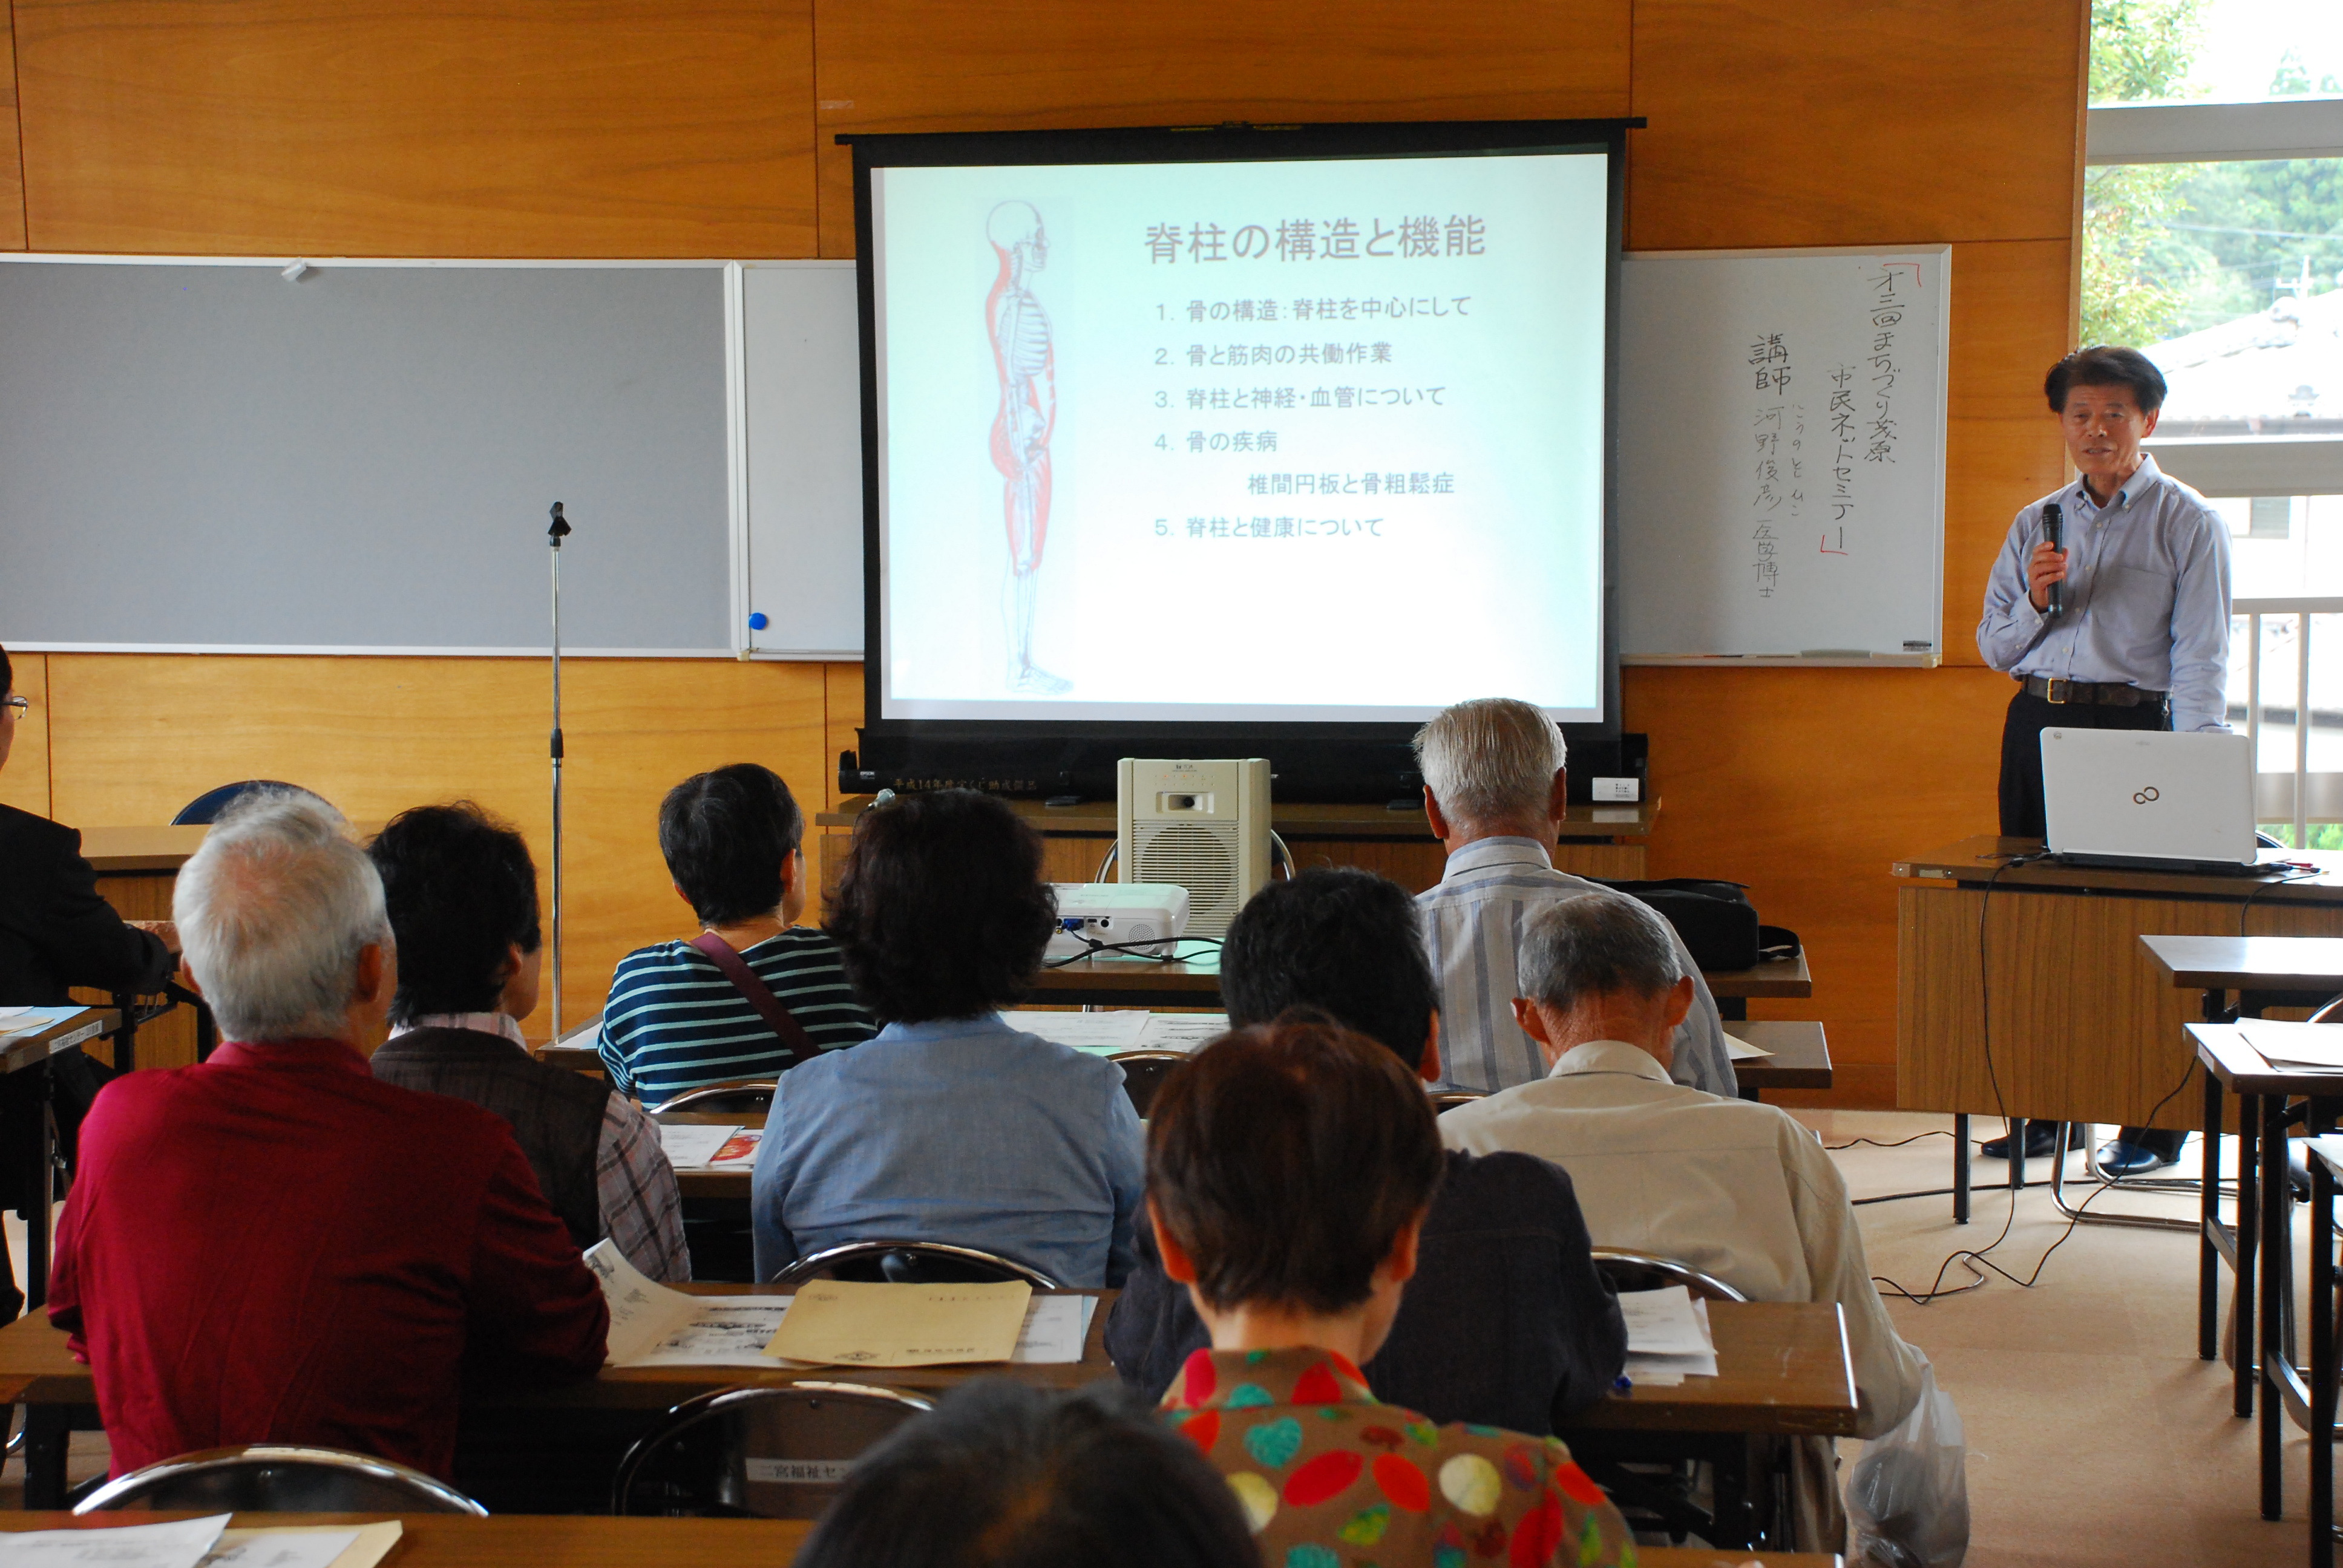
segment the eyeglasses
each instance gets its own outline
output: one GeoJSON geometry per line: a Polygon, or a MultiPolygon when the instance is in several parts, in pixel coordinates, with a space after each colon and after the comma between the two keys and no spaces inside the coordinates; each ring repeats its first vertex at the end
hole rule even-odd
{"type": "Polygon", "coordinates": [[[0,707],[13,710],[20,719],[29,712],[30,704],[28,699],[21,695],[11,695],[0,700],[0,707]]]}

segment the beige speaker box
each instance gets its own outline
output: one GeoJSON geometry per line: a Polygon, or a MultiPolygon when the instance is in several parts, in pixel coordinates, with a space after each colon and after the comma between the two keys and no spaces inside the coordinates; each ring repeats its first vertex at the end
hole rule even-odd
{"type": "Polygon", "coordinates": [[[1269,879],[1272,859],[1270,762],[1265,759],[1183,760],[1124,758],[1118,762],[1118,867],[1124,882],[1172,883],[1186,888],[1191,899],[1186,935],[1219,938],[1243,904],[1269,879]]]}

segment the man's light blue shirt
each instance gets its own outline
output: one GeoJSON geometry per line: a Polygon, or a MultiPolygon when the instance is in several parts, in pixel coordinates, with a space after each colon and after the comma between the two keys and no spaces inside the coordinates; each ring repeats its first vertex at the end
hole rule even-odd
{"type": "Polygon", "coordinates": [[[2169,694],[2175,731],[2226,729],[2226,686],[2231,610],[2228,528],[2197,491],[2162,474],[2152,457],[2144,457],[2139,467],[2103,509],[2079,479],[2020,511],[1991,572],[1976,639],[1986,664],[2006,673],[2136,686],[2169,694]],[[2055,618],[2035,608],[2027,593],[2027,561],[2042,537],[2042,506],[2054,501],[2064,508],[2068,564],[2065,610],[2055,618]]]}
{"type": "MultiPolygon", "coordinates": [[[[1515,1023],[1511,1005],[1519,990],[1516,955],[1529,917],[1548,904],[1607,890],[1594,881],[1553,869],[1549,847],[1534,839],[1502,836],[1474,840],[1446,858],[1442,881],[1417,897],[1427,948],[1440,988],[1440,1048],[1443,1079],[1448,1086],[1492,1093],[1544,1078],[1547,1070],[1538,1047],[1515,1023]]],[[[1738,1092],[1717,1006],[1690,953],[1671,928],[1680,961],[1695,980],[1694,1002],[1674,1039],[1672,1077],[1680,1084],[1729,1097],[1738,1092]]]]}
{"type": "Polygon", "coordinates": [[[764,1281],[798,1258],[848,1242],[883,1240],[944,1241],[999,1253],[1041,1271],[1067,1288],[1119,1288],[1135,1261],[1132,1232],[1144,1186],[1144,1136],[1117,1064],[1012,1029],[995,1013],[977,1018],[890,1025],[854,1050],[828,1052],[781,1075],[754,1167],[752,1199],[756,1271],[764,1281]]]}

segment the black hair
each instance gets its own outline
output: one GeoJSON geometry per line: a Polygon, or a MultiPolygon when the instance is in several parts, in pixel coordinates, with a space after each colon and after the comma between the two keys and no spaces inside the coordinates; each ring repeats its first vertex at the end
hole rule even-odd
{"type": "Polygon", "coordinates": [[[397,950],[397,987],[389,1014],[394,1024],[406,1025],[425,1015],[495,1010],[511,947],[531,954],[542,945],[536,870],[524,839],[515,828],[468,800],[414,809],[397,815],[378,834],[367,851],[382,879],[386,907],[397,950]]]}
{"type": "Polygon", "coordinates": [[[2154,363],[2137,350],[2127,347],[2091,346],[2072,352],[2053,366],[2046,377],[2045,390],[2050,411],[2063,414],[2070,388],[2079,386],[2118,387],[2129,389],[2143,415],[2158,410],[2167,395],[2167,381],[2154,363]]]}
{"type": "Polygon", "coordinates": [[[1390,1255],[1402,1229],[1425,1211],[1446,1166],[1430,1099],[1393,1053],[1373,1040],[1298,1009],[1272,1023],[1240,1029],[1210,1044],[1166,1077],[1150,1107],[1147,1191],[1162,1225],[1192,1261],[1197,1295],[1217,1312],[1253,1303],[1324,1316],[1348,1311],[1371,1296],[1375,1271],[1390,1255]]]}
{"type": "Polygon", "coordinates": [[[1420,910],[1404,890],[1386,878],[1358,868],[1319,868],[1264,887],[1240,911],[1227,931],[1221,955],[1221,987],[1232,1027],[1268,1022],[1292,1007],[1309,1007],[1388,1046],[1411,1070],[1420,1066],[1440,994],[1423,940],[1420,910]]]}
{"type": "Polygon", "coordinates": [[[1171,1429],[1135,1393],[1109,1384],[1072,1392],[1050,1392],[1001,1377],[969,1382],[864,1453],[795,1559],[796,1568],[1088,1568],[1111,1562],[1130,1568],[1255,1568],[1260,1556],[1236,1495],[1192,1442],[1171,1429]]]}
{"type": "Polygon", "coordinates": [[[661,803],[659,833],[661,851],[671,875],[704,927],[728,926],[771,913],[782,904],[781,866],[800,845],[804,816],[785,782],[769,768],[743,762],[696,775],[673,787],[661,803]]]}
{"type": "Polygon", "coordinates": [[[823,929],[839,945],[844,973],[858,1000],[882,1020],[907,1022],[972,1016],[1021,998],[1038,969],[1057,918],[1054,890],[1043,879],[1040,835],[1000,799],[970,790],[947,789],[900,796],[860,816],[823,929]]]}

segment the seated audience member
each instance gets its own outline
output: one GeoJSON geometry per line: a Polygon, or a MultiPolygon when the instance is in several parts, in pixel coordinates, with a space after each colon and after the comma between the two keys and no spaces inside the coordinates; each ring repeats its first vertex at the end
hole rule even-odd
{"type": "Polygon", "coordinates": [[[659,810],[659,843],[678,894],[690,905],[704,930],[694,941],[669,941],[636,950],[621,960],[615,971],[596,1045],[614,1087],[653,1107],[693,1088],[729,1081],[771,1078],[817,1054],[853,1046],[870,1038],[875,1026],[844,982],[834,944],[821,931],[795,926],[809,896],[801,811],[781,778],[758,764],[735,764],[689,778],[669,792],[659,810]]]}
{"type": "MultiPolygon", "coordinates": [[[[1464,1420],[1542,1433],[1609,1389],[1623,1366],[1625,1331],[1614,1294],[1594,1268],[1586,1228],[1564,1171],[1530,1155],[1448,1153],[1443,1179],[1423,1223],[1417,1268],[1383,1346],[1363,1368],[1375,1396],[1443,1420],[1464,1420]]],[[[1366,870],[1318,869],[1263,888],[1232,921],[1221,956],[1222,990],[1234,1027],[1270,1022],[1292,1008],[1310,1009],[1387,1047],[1412,1074],[1438,1074],[1436,992],[1413,900],[1399,885],[1366,870]]],[[[1115,1364],[1136,1389],[1159,1398],[1192,1353],[1210,1342],[1186,1291],[1168,1282],[1145,1227],[1138,1238],[1140,1261],[1111,1311],[1104,1339],[1115,1364]]]]}
{"type": "Polygon", "coordinates": [[[178,875],[173,903],[190,971],[216,1015],[223,1042],[204,1064],[125,1075],[102,1091],[83,1128],[83,1167],[60,1219],[50,1316],[91,1366],[116,1475],[186,1452],[256,1442],[311,1443],[375,1453],[444,1477],[450,1472],[463,1373],[522,1382],[589,1375],[603,1362],[608,1315],[598,1285],[544,1197],[509,1127],[488,1110],[376,1081],[363,1054],[379,1041],[395,986],[395,950],[377,873],[338,815],[316,799],[262,790],[225,813],[178,875]]]}
{"type": "MultiPolygon", "coordinates": [[[[1448,854],[1441,882],[1419,896],[1433,964],[1440,977],[1445,1082],[1486,1093],[1534,1081],[1544,1073],[1536,1049],[1512,1017],[1516,957],[1524,923],[1538,909],[1604,890],[1597,883],[1553,869],[1552,859],[1566,813],[1565,742],[1558,727],[1541,709],[1511,699],[1483,699],[1451,706],[1419,730],[1414,742],[1431,829],[1448,854]]],[[[1737,1092],[1718,1010],[1695,966],[1670,931],[1694,989],[1694,1005],[1674,1036],[1673,1078],[1678,1082],[1728,1097],[1737,1092]]]]}
{"type": "MultiPolygon", "coordinates": [[[[125,922],[96,891],[94,869],[81,855],[77,830],[11,806],[0,805],[0,1007],[67,1005],[69,985],[141,993],[159,992],[176,966],[176,934],[168,922],[125,922]]],[[[72,1149],[82,1117],[108,1072],[80,1051],[67,1051],[52,1058],[43,1071],[0,1074],[0,1150],[28,1149],[36,1136],[36,1119],[54,1111],[65,1147],[72,1149]]],[[[0,768],[5,768],[29,699],[14,690],[13,668],[5,648],[0,648],[0,768]]],[[[0,1159],[0,1206],[23,1213],[34,1201],[23,1159],[0,1159]]],[[[0,1323],[15,1319],[24,1305],[5,1235],[0,1240],[0,1323]]]]}
{"type": "Polygon", "coordinates": [[[455,1096],[495,1111],[512,1128],[548,1200],[581,1250],[608,1237],[644,1275],[661,1282],[689,1279],[677,1181],[656,1127],[639,1107],[599,1080],[531,1057],[518,1023],[538,1005],[542,950],[536,869],[521,834],[468,802],[413,809],[392,819],[369,851],[381,879],[398,958],[389,1039],[371,1058],[375,1077],[405,1088],[455,1096]]]}
{"type": "Polygon", "coordinates": [[[865,1453],[794,1561],[795,1568],[1253,1568],[1257,1559],[1243,1511],[1217,1472],[1135,1400],[1105,1387],[1061,1394],[992,1378],[968,1384],[865,1453]]]}
{"type": "MultiPolygon", "coordinates": [[[[1903,1419],[1918,1395],[1922,1362],[1897,1333],[1869,1277],[1860,1232],[1837,1168],[1812,1132],[1778,1107],[1706,1094],[1669,1081],[1668,1053],[1693,995],[1692,981],[1663,918],[1633,898],[1609,892],[1548,907],[1533,917],[1523,941],[1517,1019],[1549,1063],[1546,1078],[1458,1108],[1441,1119],[1442,1138],[1453,1149],[1531,1151],[1569,1170],[1596,1245],[1671,1257],[1717,1277],[1755,1301],[1837,1302],[1843,1312],[1861,1406],[1857,1434],[1875,1438],[1903,1419]]],[[[1824,1523],[1825,1538],[1801,1541],[1802,1550],[1839,1550],[1824,1523]]],[[[1835,1490],[1811,1489],[1810,1500],[1835,1506],[1835,1490]]]]}
{"type": "Polygon", "coordinates": [[[1377,1402],[1358,1368],[1375,1355],[1399,1310],[1443,1160],[1430,1100],[1389,1049],[1331,1023],[1292,1018],[1223,1036],[1169,1077],[1151,1103],[1148,1208],[1166,1273],[1189,1287],[1212,1342],[1192,1355],[1162,1402],[1167,1413],[1223,1473],[1249,1512],[1265,1564],[1347,1563],[1366,1553],[1386,1568],[1476,1561],[1590,1565],[1634,1562],[1625,1523],[1559,1442],[1483,1426],[1434,1425],[1411,1410],[1377,1402]]]}
{"type": "Polygon", "coordinates": [[[781,1078],[757,1156],[752,1191],[757,1277],[767,1280],[797,1258],[851,1241],[910,1240],[962,1244],[1001,1254],[1074,1289],[1121,1285],[1128,1271],[1143,1176],[1143,1136],[1116,1064],[1011,1029],[994,1010],[1023,996],[1038,970],[1055,920],[1054,893],[1041,877],[1041,840],[1002,800],[970,790],[906,795],[860,817],[827,923],[855,994],[885,1026],[866,1046],[824,1055],[781,1078]]]}

